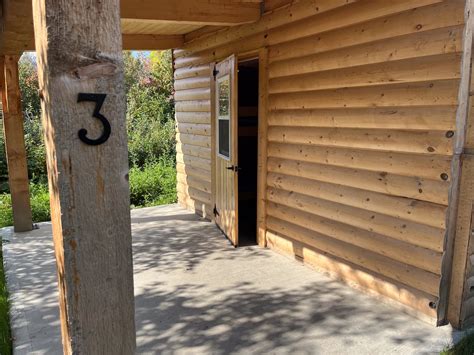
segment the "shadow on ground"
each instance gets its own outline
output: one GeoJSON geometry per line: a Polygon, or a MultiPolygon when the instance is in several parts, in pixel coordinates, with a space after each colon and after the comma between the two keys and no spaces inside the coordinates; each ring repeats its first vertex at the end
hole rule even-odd
{"type": "Polygon", "coordinates": [[[4,242],[3,248],[7,280],[11,301],[11,322],[14,340],[15,353],[30,353],[35,351],[39,354],[52,354],[61,353],[60,327],[57,288],[57,280],[55,259],[52,244],[51,227],[50,223],[42,223],[42,228],[31,232],[13,235],[9,229],[2,229],[2,235],[4,242]]]}
{"type": "MultiPolygon", "coordinates": [[[[137,342],[137,352],[150,354],[161,353],[258,353],[391,354],[434,354],[451,341],[450,328],[434,328],[374,299],[269,250],[256,247],[233,248],[214,225],[174,205],[132,211],[137,342]]],[[[8,276],[14,304],[15,349],[40,354],[61,353],[61,346],[57,302],[57,286],[50,224],[42,224],[40,230],[12,236],[12,242],[6,245],[8,276]]]]}

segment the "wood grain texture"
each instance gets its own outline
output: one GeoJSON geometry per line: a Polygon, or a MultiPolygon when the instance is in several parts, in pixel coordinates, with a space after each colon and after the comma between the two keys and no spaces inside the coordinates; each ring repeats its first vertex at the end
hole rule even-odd
{"type": "Polygon", "coordinates": [[[317,248],[329,254],[355,264],[392,279],[396,281],[435,296],[437,295],[438,291],[439,276],[433,273],[409,266],[409,265],[391,260],[387,257],[381,256],[362,248],[332,239],[324,238],[321,234],[278,218],[270,217],[267,220],[269,230],[273,231],[281,235],[287,236],[313,248],[317,248]]]}
{"type": "Polygon", "coordinates": [[[5,143],[5,151],[8,168],[8,182],[11,196],[13,217],[14,232],[23,232],[32,230],[32,213],[30,203],[29,184],[23,124],[23,113],[21,103],[21,95],[19,82],[18,61],[20,56],[12,55],[8,55],[0,58],[0,78],[2,99],[3,121],[3,127],[5,143]]]}
{"type": "MultiPolygon", "coordinates": [[[[471,93],[472,55],[474,20],[473,14],[474,10],[474,3],[470,0],[466,0],[464,12],[465,26],[463,40],[463,53],[460,68],[461,78],[458,91],[458,106],[456,114],[456,133],[453,142],[453,157],[451,161],[451,183],[449,191],[449,207],[446,216],[446,231],[444,243],[444,252],[442,260],[442,267],[441,278],[439,288],[439,300],[437,309],[438,315],[438,325],[443,325],[448,323],[448,315],[449,299],[453,267],[453,254],[455,247],[456,230],[457,218],[459,210],[459,194],[461,186],[462,172],[462,161],[464,158],[464,150],[468,125],[469,107],[471,93]]],[[[460,323],[455,321],[455,325],[460,323]]]]}
{"type": "Polygon", "coordinates": [[[332,50],[284,60],[271,62],[269,69],[269,74],[271,78],[309,73],[340,68],[348,68],[356,66],[381,63],[427,56],[460,52],[462,45],[462,37],[463,25],[447,27],[385,39],[348,47],[337,48],[332,50]]]}
{"type": "Polygon", "coordinates": [[[269,113],[269,126],[276,126],[303,127],[350,128],[387,129],[417,130],[421,131],[432,130],[446,131],[455,129],[455,118],[456,106],[450,106],[438,107],[435,111],[431,106],[392,107],[382,108],[378,107],[360,108],[306,109],[275,110],[269,113]]]}
{"type": "Polygon", "coordinates": [[[325,146],[323,150],[319,145],[272,143],[268,144],[268,155],[277,158],[283,158],[298,161],[303,161],[342,167],[363,169],[369,171],[383,172],[406,176],[416,176],[427,179],[442,180],[441,176],[446,173],[447,181],[449,181],[450,163],[451,160],[449,156],[435,155],[416,155],[404,153],[398,153],[391,151],[387,152],[376,150],[372,150],[338,147],[333,147],[325,146]]]}
{"type": "Polygon", "coordinates": [[[291,223],[310,230],[319,235],[321,239],[318,244],[321,245],[325,239],[329,238],[341,241],[387,257],[389,259],[395,260],[440,275],[440,265],[441,253],[428,250],[425,248],[406,244],[402,241],[398,241],[392,238],[388,238],[374,232],[352,227],[334,220],[324,218],[309,212],[300,210],[270,202],[268,205],[268,215],[291,223]]]}
{"type": "Polygon", "coordinates": [[[87,0],[65,1],[46,0],[33,2],[33,6],[39,80],[42,99],[43,125],[45,135],[53,233],[58,274],[63,351],[67,354],[132,354],[135,350],[134,302],[127,142],[125,113],[126,105],[123,76],[123,65],[119,9],[115,0],[92,2],[87,0]],[[78,93],[103,93],[107,95],[101,112],[110,122],[112,129],[110,137],[104,144],[95,146],[84,144],[78,137],[78,130],[87,127],[89,138],[100,136],[102,126],[92,115],[95,103],[78,103],[78,93]],[[84,8],[88,8],[88,16],[83,16],[84,8]]]}
{"type": "Polygon", "coordinates": [[[355,188],[338,185],[294,176],[273,173],[269,172],[267,176],[267,184],[269,186],[281,189],[291,192],[296,192],[339,203],[368,210],[369,211],[382,213],[391,216],[435,227],[445,228],[445,220],[446,206],[416,200],[407,198],[392,196],[386,194],[373,192],[355,188]]]}
{"type": "Polygon", "coordinates": [[[283,159],[270,158],[268,161],[268,171],[275,173],[284,174],[301,177],[312,180],[336,184],[343,186],[349,186],[360,189],[388,194],[394,196],[398,196],[412,198],[418,200],[431,202],[443,205],[447,205],[448,201],[448,195],[449,183],[442,181],[436,181],[421,179],[417,177],[398,176],[390,173],[369,172],[361,169],[351,169],[343,167],[335,167],[319,164],[315,164],[283,159]]]}
{"type": "Polygon", "coordinates": [[[270,187],[267,191],[267,197],[268,201],[323,217],[327,219],[373,232],[398,240],[438,252],[442,252],[443,246],[444,229],[421,224],[377,212],[371,211],[348,205],[344,205],[328,200],[300,193],[270,187]]]}
{"type": "Polygon", "coordinates": [[[178,202],[186,208],[193,210],[209,219],[213,218],[211,206],[213,199],[214,179],[210,179],[214,172],[214,163],[211,154],[214,150],[213,146],[214,140],[210,138],[214,128],[211,118],[211,108],[213,98],[211,94],[211,72],[209,65],[181,70],[175,70],[174,74],[175,80],[175,96],[177,100],[175,117],[177,122],[176,126],[177,138],[177,172],[181,176],[178,182],[178,202]],[[189,193],[188,189],[201,191],[197,194],[189,193]]]}
{"type": "Polygon", "coordinates": [[[474,158],[471,154],[463,158],[462,167],[462,174],[460,184],[459,203],[456,224],[456,237],[454,241],[452,272],[450,287],[448,310],[447,317],[451,324],[457,327],[461,327],[466,319],[473,316],[472,310],[466,311],[464,304],[467,296],[471,296],[470,286],[467,283],[467,278],[472,272],[471,254],[469,252],[472,241],[472,222],[474,195],[474,181],[472,177],[474,173],[474,158]]]}
{"type": "MultiPolygon", "coordinates": [[[[286,18],[284,24],[261,33],[253,33],[244,38],[228,38],[227,42],[217,47],[204,50],[199,46],[205,46],[205,42],[195,41],[184,45],[184,48],[198,46],[194,52],[187,52],[185,57],[175,59],[176,68],[199,65],[225,57],[233,53],[241,53],[251,51],[264,46],[269,46],[269,62],[279,60],[298,57],[385,39],[432,30],[438,28],[459,25],[463,23],[463,10],[459,3],[440,3],[440,0],[427,0],[425,1],[401,1],[386,3],[377,3],[365,1],[363,6],[358,2],[344,6],[339,5],[337,9],[306,18],[300,21],[292,21],[293,17],[291,11],[286,18]],[[441,12],[447,15],[442,17],[437,16],[441,12]],[[372,5],[373,11],[365,10],[372,5]],[[360,6],[359,12],[354,11],[360,6]]],[[[284,8],[280,11],[285,11],[289,9],[284,8]]]]}

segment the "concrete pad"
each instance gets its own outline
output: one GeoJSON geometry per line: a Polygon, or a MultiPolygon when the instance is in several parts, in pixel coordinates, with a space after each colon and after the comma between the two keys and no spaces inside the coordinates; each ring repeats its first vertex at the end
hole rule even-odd
{"type": "MultiPolygon", "coordinates": [[[[197,354],[260,353],[287,354],[436,354],[459,335],[449,327],[437,328],[413,318],[388,305],[269,250],[256,247],[233,248],[211,222],[205,221],[176,205],[132,210],[137,340],[137,352],[141,354],[197,354]]],[[[10,229],[3,229],[5,263],[12,304],[12,320],[15,354],[55,354],[61,352],[56,275],[50,223],[41,223],[39,230],[15,235],[10,229]]]]}

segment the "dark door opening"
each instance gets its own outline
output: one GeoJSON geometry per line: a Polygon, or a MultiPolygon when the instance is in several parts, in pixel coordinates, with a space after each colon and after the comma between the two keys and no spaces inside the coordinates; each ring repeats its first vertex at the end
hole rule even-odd
{"type": "Polygon", "coordinates": [[[238,173],[238,216],[239,246],[252,245],[257,244],[257,175],[258,153],[258,104],[259,100],[258,89],[259,68],[258,59],[253,59],[239,62],[238,68],[238,165],[240,169],[238,173]]]}

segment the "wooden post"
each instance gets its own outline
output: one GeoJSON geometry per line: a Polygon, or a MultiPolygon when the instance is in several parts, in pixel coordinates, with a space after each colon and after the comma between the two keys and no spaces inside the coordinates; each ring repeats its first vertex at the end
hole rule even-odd
{"type": "Polygon", "coordinates": [[[262,48],[259,52],[259,88],[258,129],[258,150],[257,205],[257,241],[260,247],[266,247],[266,207],[267,201],[266,197],[267,185],[267,130],[268,125],[267,118],[268,74],[268,51],[266,48],[262,48]]]}
{"type": "Polygon", "coordinates": [[[8,55],[0,58],[0,77],[2,96],[3,118],[3,122],[5,141],[5,148],[8,167],[9,186],[11,195],[13,215],[14,232],[22,232],[32,230],[32,216],[30,204],[29,185],[26,154],[24,139],[23,120],[19,82],[18,63],[19,55],[8,55]]]}
{"type": "MultiPolygon", "coordinates": [[[[456,298],[457,289],[450,290],[452,286],[459,288],[459,275],[453,275],[453,265],[455,269],[459,261],[454,259],[455,239],[458,238],[457,245],[461,242],[462,237],[459,233],[456,237],[456,232],[459,208],[459,204],[465,204],[460,197],[460,192],[461,184],[463,161],[466,156],[465,147],[468,118],[469,114],[471,75],[474,20],[473,14],[474,8],[474,0],[467,0],[465,7],[465,25],[463,37],[463,53],[461,65],[461,78],[459,86],[458,99],[458,106],[456,114],[456,134],[453,143],[453,155],[451,163],[451,185],[449,191],[448,209],[446,215],[446,229],[442,261],[441,276],[439,292],[439,300],[437,309],[438,321],[438,325],[444,325],[448,323],[448,317],[454,326],[458,326],[460,322],[460,308],[456,308],[456,299],[448,299],[451,297],[456,298]],[[448,306],[451,307],[448,315],[448,306]]],[[[466,212],[461,210],[461,217],[466,212]]],[[[465,264],[466,261],[460,261],[465,264]]]]}
{"type": "Polygon", "coordinates": [[[132,354],[135,350],[134,300],[128,172],[127,141],[125,115],[126,105],[124,92],[122,46],[119,10],[119,2],[115,0],[92,1],[88,0],[65,1],[43,0],[33,2],[35,39],[38,61],[38,71],[42,103],[54,241],[59,283],[61,324],[64,354],[132,354]]]}

